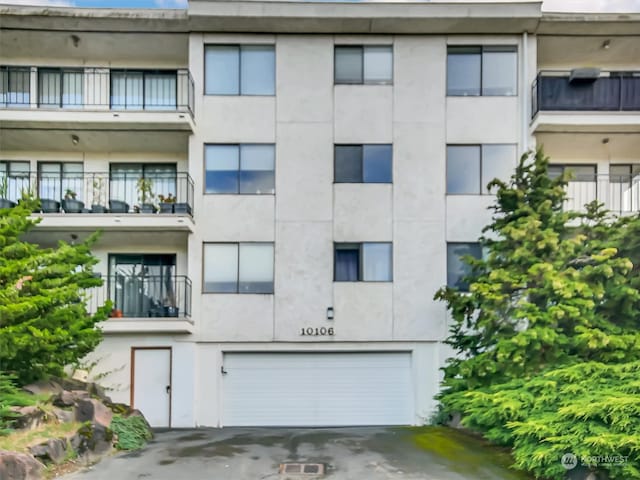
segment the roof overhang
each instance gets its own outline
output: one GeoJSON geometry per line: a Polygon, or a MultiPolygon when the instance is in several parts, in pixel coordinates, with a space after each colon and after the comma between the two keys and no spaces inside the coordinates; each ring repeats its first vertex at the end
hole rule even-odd
{"type": "Polygon", "coordinates": [[[539,35],[579,35],[593,36],[598,35],[609,36],[640,35],[640,13],[543,13],[543,14],[536,32],[539,35]]]}
{"type": "Polygon", "coordinates": [[[535,30],[541,14],[541,1],[451,2],[334,2],[223,0],[191,0],[189,6],[189,27],[191,31],[242,32],[332,33],[397,34],[471,34],[477,33],[512,34],[535,30]]]}

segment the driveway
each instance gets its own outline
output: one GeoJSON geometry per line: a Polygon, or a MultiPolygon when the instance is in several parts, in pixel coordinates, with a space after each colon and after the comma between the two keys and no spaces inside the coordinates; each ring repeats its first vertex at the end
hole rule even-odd
{"type": "Polygon", "coordinates": [[[277,480],[311,478],[317,477],[306,475],[279,474],[279,464],[286,462],[325,463],[326,473],[322,478],[334,480],[387,480],[391,479],[432,480],[518,480],[526,478],[507,469],[504,465],[508,460],[504,454],[451,430],[432,427],[412,428],[369,428],[305,429],[239,428],[183,430],[158,433],[153,441],[143,450],[110,457],[89,469],[66,476],[64,480],[261,480],[266,479],[277,480]]]}

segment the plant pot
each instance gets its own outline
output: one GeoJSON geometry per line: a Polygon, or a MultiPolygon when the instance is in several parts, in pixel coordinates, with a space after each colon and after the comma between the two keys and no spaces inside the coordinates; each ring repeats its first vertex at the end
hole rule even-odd
{"type": "Polygon", "coordinates": [[[54,200],[48,199],[42,199],[40,200],[41,212],[44,213],[59,213],[60,209],[60,202],[54,200]]]}
{"type": "Polygon", "coordinates": [[[187,203],[175,203],[173,212],[177,214],[186,214],[191,215],[192,211],[190,205],[187,203]]]}
{"type": "Polygon", "coordinates": [[[160,203],[159,206],[159,213],[164,214],[169,214],[174,213],[174,203],[160,203]]]}
{"type": "Polygon", "coordinates": [[[8,199],[0,198],[0,209],[3,209],[12,208],[16,206],[16,204],[8,199]]]}
{"type": "Polygon", "coordinates": [[[111,213],[128,213],[130,208],[129,204],[123,201],[115,200],[110,200],[109,203],[109,209],[111,213]]]}
{"type": "Polygon", "coordinates": [[[179,309],[178,307],[169,306],[165,306],[164,309],[164,313],[165,317],[178,317],[179,309]]]}
{"type": "Polygon", "coordinates": [[[156,209],[155,205],[146,203],[143,203],[139,208],[140,213],[144,213],[146,214],[151,213],[155,213],[156,209]]]}
{"type": "Polygon", "coordinates": [[[84,203],[78,200],[74,199],[63,199],[62,202],[62,209],[67,213],[82,213],[84,208],[84,203]]]}
{"type": "Polygon", "coordinates": [[[91,213],[107,213],[107,208],[101,205],[93,204],[91,206],[91,213]]]}

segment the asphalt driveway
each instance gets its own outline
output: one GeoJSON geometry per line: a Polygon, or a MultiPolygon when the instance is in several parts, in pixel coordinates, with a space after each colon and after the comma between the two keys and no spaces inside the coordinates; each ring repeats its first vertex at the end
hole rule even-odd
{"type": "Polygon", "coordinates": [[[323,463],[327,469],[323,478],[334,480],[387,480],[391,479],[432,480],[518,480],[526,478],[507,469],[504,465],[508,460],[503,454],[476,441],[459,436],[457,432],[430,427],[418,428],[369,428],[308,429],[238,428],[186,430],[158,433],[153,441],[142,451],[115,455],[86,470],[66,476],[64,480],[259,480],[268,479],[275,480],[317,478],[309,475],[279,474],[279,464],[286,462],[323,463]]]}

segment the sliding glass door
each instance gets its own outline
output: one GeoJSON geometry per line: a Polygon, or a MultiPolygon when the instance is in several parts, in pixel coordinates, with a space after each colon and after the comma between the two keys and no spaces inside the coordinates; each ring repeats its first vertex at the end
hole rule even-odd
{"type": "Polygon", "coordinates": [[[177,73],[173,71],[143,71],[111,70],[111,108],[115,109],[134,110],[144,109],[149,110],[175,110],[177,106],[177,73]]]}
{"type": "Polygon", "coordinates": [[[177,316],[175,273],[176,255],[167,254],[111,254],[109,258],[109,297],[114,305],[114,309],[119,311],[122,317],[137,318],[177,316]]]}

